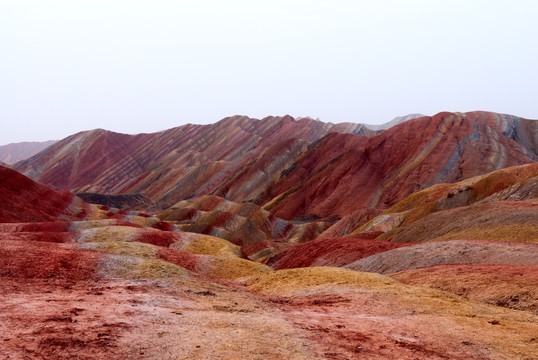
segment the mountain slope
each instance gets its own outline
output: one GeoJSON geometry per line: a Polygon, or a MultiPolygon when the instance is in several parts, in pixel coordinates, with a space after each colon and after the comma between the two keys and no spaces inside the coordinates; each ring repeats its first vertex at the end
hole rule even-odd
{"type": "Polygon", "coordinates": [[[370,208],[384,210],[415,191],[440,183],[450,183],[506,167],[534,162],[538,157],[536,150],[536,121],[489,113],[440,113],[432,117],[417,118],[393,127],[374,137],[367,138],[341,134],[331,134],[312,145],[310,151],[301,157],[272,187],[268,188],[261,202],[267,210],[284,219],[289,219],[301,216],[323,218],[333,216],[343,217],[354,211],[370,208]]]}
{"type": "MultiPolygon", "coordinates": [[[[414,193],[365,224],[354,230],[356,236],[363,232],[377,231],[385,233],[379,237],[397,242],[422,242],[434,240],[445,240],[462,238],[473,239],[493,239],[505,241],[534,242],[538,241],[538,164],[533,163],[499,170],[452,184],[442,184],[414,193]]],[[[351,232],[337,233],[341,236],[351,232]]],[[[327,235],[335,233],[329,229],[327,235]]],[[[337,223],[334,228],[341,229],[337,223]]]]}

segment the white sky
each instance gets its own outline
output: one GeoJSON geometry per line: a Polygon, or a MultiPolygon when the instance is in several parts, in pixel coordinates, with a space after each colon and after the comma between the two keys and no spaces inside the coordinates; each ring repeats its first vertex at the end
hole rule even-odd
{"type": "Polygon", "coordinates": [[[434,114],[442,110],[457,111],[490,110],[538,120],[538,1],[452,0],[349,0],[246,0],[138,1],[90,0],[0,0],[0,144],[22,141],[58,139],[82,130],[101,128],[127,133],[153,132],[188,123],[211,123],[237,113],[259,118],[272,115],[310,116],[328,122],[350,122],[384,123],[397,116],[412,113],[434,114]]]}

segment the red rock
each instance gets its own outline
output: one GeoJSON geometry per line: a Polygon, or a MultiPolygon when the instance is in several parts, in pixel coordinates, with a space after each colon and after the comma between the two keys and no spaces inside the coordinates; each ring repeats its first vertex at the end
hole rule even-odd
{"type": "Polygon", "coordinates": [[[21,282],[25,279],[59,279],[77,281],[91,279],[97,277],[97,268],[99,260],[104,255],[97,252],[74,249],[71,244],[57,244],[40,241],[15,241],[5,240],[0,242],[0,270],[3,277],[19,278],[21,282]]]}
{"type": "Polygon", "coordinates": [[[374,137],[364,138],[349,135],[331,134],[312,145],[312,149],[301,158],[294,167],[273,186],[267,190],[262,202],[267,202],[263,207],[285,220],[305,215],[323,218],[336,215],[342,217],[361,209],[373,208],[383,210],[416,191],[440,183],[449,183],[490,172],[496,169],[533,162],[537,160],[536,141],[531,135],[536,122],[502,115],[485,113],[441,113],[434,116],[415,119],[393,127],[374,137]]]}
{"type": "Polygon", "coordinates": [[[267,259],[265,263],[277,270],[302,267],[315,266],[328,266],[341,267],[366,257],[389,250],[413,244],[398,244],[375,240],[346,237],[347,238],[328,238],[318,239],[294,246],[279,253],[267,259]]]}
{"type": "Polygon", "coordinates": [[[59,219],[68,220],[79,220],[84,218],[89,212],[89,206],[81,200],[77,198],[71,193],[64,191],[58,192],[50,189],[33,181],[19,173],[9,168],[0,167],[0,222],[44,222],[55,221],[59,219]]]}

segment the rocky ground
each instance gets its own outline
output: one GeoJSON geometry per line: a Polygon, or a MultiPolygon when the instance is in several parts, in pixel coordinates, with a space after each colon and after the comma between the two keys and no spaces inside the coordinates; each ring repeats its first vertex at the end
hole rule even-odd
{"type": "Polygon", "coordinates": [[[4,359],[128,358],[145,359],[347,359],[354,358],[377,359],[389,358],[474,359],[532,359],[538,355],[538,322],[535,314],[480,303],[437,290],[402,284],[386,276],[328,267],[267,271],[230,280],[214,280],[162,261],[83,249],[81,245],[3,240],[1,249],[0,332],[3,346],[0,355],[4,359]]]}

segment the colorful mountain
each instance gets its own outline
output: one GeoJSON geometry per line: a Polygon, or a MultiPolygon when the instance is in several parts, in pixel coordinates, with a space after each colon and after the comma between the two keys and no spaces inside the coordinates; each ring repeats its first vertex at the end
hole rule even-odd
{"type": "Polygon", "coordinates": [[[105,195],[133,195],[146,198],[158,209],[165,209],[182,200],[213,194],[234,202],[250,201],[260,205],[282,219],[342,218],[356,211],[383,210],[417,190],[440,183],[453,182],[509,166],[535,162],[538,157],[536,122],[506,115],[481,112],[468,113],[445,113],[405,121],[377,135],[360,124],[328,124],[306,118],[296,120],[288,116],[257,120],[239,116],[224,119],[213,125],[188,125],[153,134],[127,135],[98,130],[80,133],[58,142],[44,152],[18,164],[15,169],[52,188],[76,192],[100,194],[100,201],[109,201],[105,195]]]}
{"type": "Polygon", "coordinates": [[[350,135],[331,134],[312,145],[310,151],[304,155],[271,187],[265,193],[261,201],[266,209],[285,220],[301,216],[323,218],[337,216],[342,218],[351,213],[363,209],[373,209],[384,210],[416,191],[441,183],[451,183],[506,167],[534,162],[538,159],[537,144],[537,121],[526,120],[492,113],[475,112],[466,114],[454,113],[441,113],[434,116],[414,119],[393,127],[376,136],[367,138],[350,135]]]}
{"type": "Polygon", "coordinates": [[[359,124],[328,124],[306,118],[296,120],[289,116],[268,118],[258,120],[236,115],[211,125],[187,125],[154,134],[125,135],[102,130],[95,130],[76,134],[60,141],[45,151],[17,165],[17,170],[50,187],[80,193],[123,194],[141,194],[157,204],[159,208],[165,208],[189,197],[211,194],[221,187],[231,187],[225,184],[237,173],[248,167],[257,169],[248,189],[241,189],[241,195],[229,195],[229,200],[240,201],[258,195],[258,186],[262,189],[272,182],[272,176],[288,168],[310,143],[326,135],[330,131],[369,134],[375,133],[359,124]]]}

